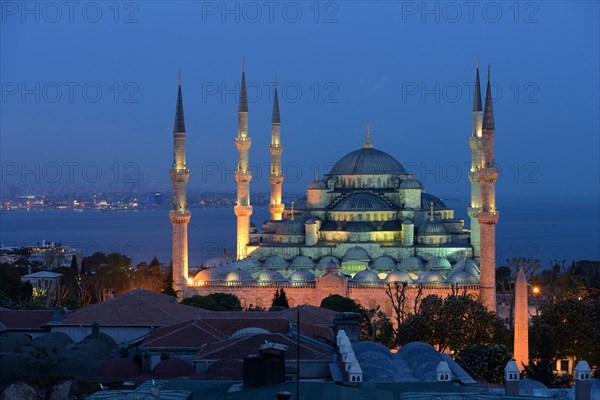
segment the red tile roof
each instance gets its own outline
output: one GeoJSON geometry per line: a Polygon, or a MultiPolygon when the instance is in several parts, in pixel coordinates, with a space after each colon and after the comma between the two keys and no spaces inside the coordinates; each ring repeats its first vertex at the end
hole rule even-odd
{"type": "MultiPolygon", "coordinates": [[[[236,339],[226,339],[222,341],[208,344],[199,350],[194,360],[216,360],[241,359],[250,354],[256,354],[260,345],[267,343],[279,343],[288,346],[286,353],[286,359],[296,359],[297,350],[296,339],[283,334],[256,334],[244,336],[236,339]]],[[[329,360],[331,357],[331,352],[306,343],[300,342],[300,360],[329,360]]]]}
{"type": "Polygon", "coordinates": [[[52,311],[48,310],[12,310],[2,309],[0,312],[0,323],[4,325],[9,330],[24,330],[39,329],[52,320],[52,311]]]}
{"type": "Polygon", "coordinates": [[[137,289],[102,303],[94,304],[77,310],[64,316],[62,325],[93,325],[96,321],[99,325],[128,326],[166,326],[189,320],[204,315],[207,311],[195,307],[179,304],[174,297],[142,289],[137,289]]]}

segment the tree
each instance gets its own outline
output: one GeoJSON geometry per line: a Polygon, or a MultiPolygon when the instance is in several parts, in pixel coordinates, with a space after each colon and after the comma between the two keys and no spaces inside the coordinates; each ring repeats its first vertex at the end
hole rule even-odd
{"type": "Polygon", "coordinates": [[[323,299],[320,305],[321,308],[323,308],[338,312],[350,312],[361,313],[361,307],[354,300],[335,294],[336,295],[331,295],[323,299]]]}
{"type": "Polygon", "coordinates": [[[385,292],[391,302],[392,308],[394,312],[394,317],[396,321],[397,326],[400,326],[404,321],[406,317],[406,302],[407,298],[406,293],[406,283],[396,281],[388,283],[385,292]]]}
{"type": "Polygon", "coordinates": [[[483,380],[488,383],[494,383],[499,384],[503,383],[504,369],[507,363],[513,356],[504,345],[495,344],[490,346],[478,345],[471,345],[466,347],[459,351],[455,361],[469,373],[479,380],[483,380]]]}
{"type": "Polygon", "coordinates": [[[205,309],[215,311],[241,311],[242,309],[240,301],[238,297],[232,294],[222,293],[214,293],[205,296],[195,295],[191,297],[183,299],[181,303],[182,304],[188,305],[205,309]]]}
{"type": "Polygon", "coordinates": [[[71,260],[71,264],[70,267],[76,274],[79,273],[79,269],[77,259],[75,255],[73,255],[71,260]]]}
{"type": "Polygon", "coordinates": [[[282,287],[281,289],[276,289],[272,302],[271,308],[270,309],[271,311],[285,309],[289,308],[288,300],[285,292],[282,287]]]}
{"type": "Polygon", "coordinates": [[[178,293],[174,290],[173,285],[173,271],[172,262],[170,265],[166,276],[164,282],[162,293],[168,295],[175,297],[177,297],[178,293]]]}
{"type": "Polygon", "coordinates": [[[441,352],[448,350],[457,352],[469,345],[475,345],[508,344],[510,336],[502,321],[498,319],[495,313],[488,312],[482,304],[467,295],[455,296],[449,296],[442,300],[438,295],[428,295],[421,303],[419,313],[409,316],[398,329],[398,337],[401,345],[414,341],[424,341],[429,343],[441,352]]]}

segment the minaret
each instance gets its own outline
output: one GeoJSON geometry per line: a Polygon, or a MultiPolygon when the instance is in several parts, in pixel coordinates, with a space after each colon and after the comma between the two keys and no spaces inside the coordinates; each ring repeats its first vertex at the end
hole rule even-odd
{"type": "Polygon", "coordinates": [[[169,214],[173,229],[172,250],[173,288],[178,294],[179,299],[185,297],[185,289],[187,285],[188,271],[188,240],[187,229],[191,214],[187,208],[186,189],[188,182],[190,173],[186,163],[186,132],[185,128],[181,81],[181,73],[179,73],[179,81],[176,110],[173,135],[174,139],[174,160],[172,168],[170,170],[170,177],[173,187],[172,209],[169,214]]]}
{"type": "Polygon", "coordinates": [[[498,171],[494,159],[494,141],[495,131],[490,80],[490,69],[488,66],[488,77],[482,127],[482,162],[483,166],[478,169],[478,173],[481,189],[481,209],[477,214],[477,219],[480,225],[480,243],[481,247],[480,262],[480,300],[489,311],[496,312],[496,299],[495,258],[496,254],[495,247],[495,227],[499,218],[495,202],[495,186],[498,176],[498,171]]]}
{"type": "Polygon", "coordinates": [[[481,94],[479,72],[479,61],[477,57],[476,64],[476,72],[472,118],[472,133],[469,139],[469,145],[471,150],[472,160],[471,167],[469,173],[469,180],[471,184],[471,200],[467,210],[470,220],[470,225],[471,229],[470,236],[470,241],[473,248],[473,256],[475,260],[479,261],[480,257],[480,226],[477,218],[477,214],[481,208],[481,188],[478,174],[478,170],[482,166],[482,111],[481,94]]]}
{"type": "Polygon", "coordinates": [[[238,161],[235,176],[237,184],[237,201],[234,210],[237,220],[237,232],[236,255],[238,260],[247,257],[247,247],[249,240],[250,217],[252,214],[253,209],[250,203],[250,195],[249,184],[252,178],[252,175],[249,169],[249,151],[251,144],[251,139],[248,133],[248,110],[244,63],[242,69],[241,86],[238,113],[238,132],[235,141],[238,153],[238,161]]]}
{"type": "Polygon", "coordinates": [[[271,220],[282,220],[282,216],[284,208],[282,201],[282,183],[284,179],[281,166],[281,155],[283,151],[283,146],[280,139],[280,118],[277,87],[277,83],[275,80],[273,108],[271,126],[271,143],[269,146],[269,150],[271,157],[271,169],[269,177],[270,187],[270,198],[269,211],[271,215],[271,220]]]}
{"type": "Polygon", "coordinates": [[[528,299],[527,280],[523,268],[519,268],[517,274],[515,290],[515,305],[514,328],[514,343],[513,356],[519,369],[522,370],[528,365],[529,361],[528,332],[528,299]]]}

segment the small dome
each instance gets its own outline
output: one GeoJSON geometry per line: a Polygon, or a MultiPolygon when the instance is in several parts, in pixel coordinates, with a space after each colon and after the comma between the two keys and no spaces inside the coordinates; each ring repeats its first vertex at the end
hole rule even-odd
{"type": "Polygon", "coordinates": [[[401,269],[410,270],[422,270],[423,268],[423,264],[421,260],[417,257],[413,256],[411,256],[401,261],[400,266],[401,269]]]}
{"type": "Polygon", "coordinates": [[[280,282],[285,280],[283,276],[277,271],[269,269],[260,272],[257,278],[258,282],[280,282]]]}
{"type": "Polygon", "coordinates": [[[396,268],[396,260],[391,257],[392,256],[386,255],[382,255],[374,260],[370,263],[370,267],[374,269],[381,270],[392,270],[396,268]]]}
{"type": "Polygon", "coordinates": [[[248,327],[240,329],[239,330],[231,334],[228,338],[229,339],[235,339],[246,336],[250,336],[262,334],[271,334],[272,332],[263,328],[257,327],[248,327]]]}
{"type": "Polygon", "coordinates": [[[352,221],[352,222],[347,223],[344,228],[345,231],[352,232],[370,232],[375,230],[374,226],[371,223],[367,222],[352,221]]]}
{"type": "Polygon", "coordinates": [[[427,262],[427,269],[440,270],[450,270],[452,267],[450,263],[446,258],[440,257],[435,257],[433,258],[427,262]]]}
{"type": "Polygon", "coordinates": [[[428,270],[422,274],[421,275],[417,281],[417,282],[422,283],[440,283],[444,281],[444,278],[439,271],[432,270],[428,270]]]}
{"type": "Polygon", "coordinates": [[[460,270],[465,270],[469,272],[474,275],[479,275],[480,271],[480,269],[476,262],[472,259],[469,259],[461,258],[454,264],[453,268],[453,272],[456,272],[460,270]]]}
{"type": "Polygon", "coordinates": [[[352,279],[352,281],[359,282],[367,282],[371,283],[375,282],[379,282],[380,280],[377,274],[371,270],[367,269],[357,272],[352,279]]]}
{"type": "Polygon", "coordinates": [[[316,266],[321,268],[324,267],[327,263],[332,262],[338,265],[338,267],[340,263],[339,259],[334,256],[324,256],[320,258],[316,266]]]}
{"type": "Polygon", "coordinates": [[[338,275],[340,271],[340,266],[338,262],[332,260],[325,263],[322,268],[323,272],[323,274],[332,273],[330,274],[338,275]]]}
{"type": "Polygon", "coordinates": [[[227,264],[232,262],[235,261],[235,257],[232,255],[222,255],[224,256],[219,256],[211,258],[202,263],[201,267],[206,268],[212,268],[217,267],[221,265],[227,264]]]}
{"type": "Polygon", "coordinates": [[[467,284],[480,284],[479,280],[476,276],[469,272],[463,269],[456,271],[450,275],[447,281],[452,283],[467,284]]]}
{"type": "Polygon", "coordinates": [[[299,255],[294,258],[290,264],[290,267],[295,268],[313,268],[314,266],[314,262],[308,257],[303,255],[299,255]]]}
{"type": "Polygon", "coordinates": [[[415,179],[405,179],[407,180],[402,181],[399,186],[400,189],[423,189],[422,183],[415,179]]]}
{"type": "Polygon", "coordinates": [[[161,378],[172,378],[185,376],[189,376],[195,373],[194,367],[189,363],[180,359],[176,358],[169,358],[160,362],[156,365],[152,371],[152,375],[161,378]]]}
{"type": "Polygon", "coordinates": [[[421,225],[418,230],[418,234],[421,236],[442,235],[446,235],[448,234],[446,229],[442,222],[438,221],[429,221],[428,221],[421,225]]]}
{"type": "Polygon", "coordinates": [[[230,272],[226,275],[225,280],[227,282],[249,282],[254,281],[254,280],[249,272],[243,269],[238,268],[230,272]]]}
{"type": "Polygon", "coordinates": [[[308,184],[308,189],[317,190],[322,190],[327,189],[327,186],[325,181],[324,180],[316,179],[308,184]]]}
{"type": "Polygon", "coordinates": [[[394,208],[382,197],[369,193],[354,193],[344,198],[332,208],[336,211],[370,211],[393,210],[394,208]]]}
{"type": "Polygon", "coordinates": [[[215,267],[213,268],[209,268],[199,271],[194,278],[194,281],[219,281],[223,279],[223,275],[219,269],[215,267]]]}
{"type": "Polygon", "coordinates": [[[287,235],[304,235],[304,221],[301,219],[297,219],[297,218],[293,220],[288,220],[284,221],[282,230],[282,234],[287,235]]]}
{"type": "Polygon", "coordinates": [[[413,280],[407,271],[399,269],[397,269],[389,273],[385,279],[385,282],[398,282],[411,283],[414,281],[413,280]]]}
{"type": "Polygon", "coordinates": [[[343,257],[342,261],[364,261],[369,262],[370,258],[367,251],[363,248],[359,246],[354,246],[347,250],[344,256],[343,257]]]}
{"type": "Polygon", "coordinates": [[[312,282],[315,280],[313,274],[306,270],[298,270],[291,274],[290,279],[289,277],[290,282],[312,282]]]}
{"type": "Polygon", "coordinates": [[[431,206],[432,203],[435,211],[436,210],[443,209],[447,209],[447,207],[443,201],[437,197],[428,193],[421,193],[421,209],[424,210],[429,210],[431,206]]]}
{"type": "Polygon", "coordinates": [[[288,264],[286,260],[280,256],[276,255],[273,255],[266,257],[264,261],[263,262],[263,267],[272,268],[285,268],[289,265],[288,264]]]}

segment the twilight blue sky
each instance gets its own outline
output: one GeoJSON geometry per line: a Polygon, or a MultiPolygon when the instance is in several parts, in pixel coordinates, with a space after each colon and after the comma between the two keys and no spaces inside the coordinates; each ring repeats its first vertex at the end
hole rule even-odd
{"type": "Polygon", "coordinates": [[[265,164],[268,160],[272,81],[276,75],[280,83],[280,102],[286,173],[285,191],[302,191],[318,166],[321,175],[341,156],[363,144],[366,121],[371,123],[374,147],[387,151],[417,174],[431,193],[467,199],[468,195],[467,165],[470,160],[468,139],[471,129],[471,99],[477,53],[481,60],[483,81],[487,64],[491,63],[495,93],[496,159],[503,173],[497,195],[599,195],[599,47],[599,2],[474,2],[472,10],[463,2],[218,2],[94,2],[1,2],[0,40],[2,185],[67,185],[71,180],[89,185],[120,184],[139,168],[147,188],[167,188],[172,154],[172,133],[179,68],[183,73],[183,89],[192,190],[232,189],[235,184],[232,174],[236,153],[233,141],[237,125],[237,93],[242,61],[245,56],[250,104],[251,161],[258,163],[253,191],[266,191],[265,164]]]}

